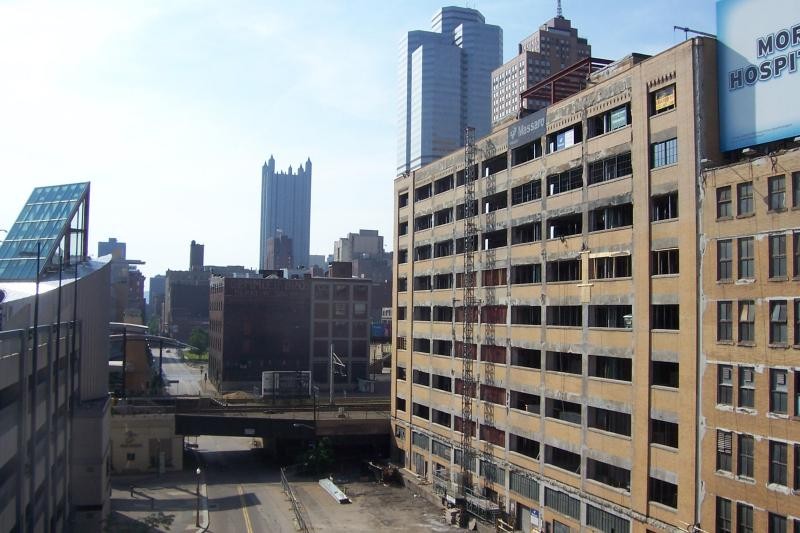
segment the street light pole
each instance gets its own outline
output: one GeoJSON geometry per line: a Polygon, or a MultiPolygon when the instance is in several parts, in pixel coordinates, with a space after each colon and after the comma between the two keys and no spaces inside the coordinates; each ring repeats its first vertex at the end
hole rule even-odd
{"type": "Polygon", "coordinates": [[[201,469],[197,466],[196,473],[197,478],[196,481],[196,526],[200,528],[200,492],[199,494],[200,486],[200,479],[201,469]]]}

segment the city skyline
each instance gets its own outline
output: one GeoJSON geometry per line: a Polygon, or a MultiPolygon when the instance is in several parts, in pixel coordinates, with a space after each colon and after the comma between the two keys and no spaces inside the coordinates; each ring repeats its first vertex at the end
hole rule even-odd
{"type": "MultiPolygon", "coordinates": [[[[311,254],[331,253],[336,238],[361,228],[374,228],[387,237],[392,236],[392,184],[395,174],[397,44],[407,31],[426,26],[443,2],[421,1],[402,4],[402,9],[374,10],[368,2],[308,2],[297,5],[200,7],[190,4],[106,4],[87,2],[73,5],[6,3],[0,6],[0,45],[6,52],[0,61],[9,82],[0,87],[0,107],[5,126],[0,133],[0,172],[6,205],[21,205],[34,186],[91,180],[94,200],[91,244],[113,235],[128,244],[130,254],[147,262],[142,269],[146,276],[186,267],[186,246],[193,239],[206,245],[206,263],[258,265],[259,182],[252,171],[270,151],[286,162],[303,161],[312,153],[316,167],[311,220],[311,254]]],[[[616,60],[631,52],[656,53],[684,40],[673,24],[714,32],[714,2],[685,1],[645,5],[623,1],[615,12],[587,2],[564,2],[564,14],[592,44],[595,56],[616,60]],[[626,26],[626,40],[608,30],[626,26]]],[[[513,56],[518,42],[555,15],[555,1],[474,4],[489,22],[503,28],[504,62],[513,56]]],[[[15,212],[9,208],[0,213],[0,229],[10,229],[15,212]]]]}

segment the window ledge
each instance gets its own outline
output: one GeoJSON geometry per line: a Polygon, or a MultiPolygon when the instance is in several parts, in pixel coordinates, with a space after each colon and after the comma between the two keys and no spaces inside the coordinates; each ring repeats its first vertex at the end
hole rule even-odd
{"type": "Polygon", "coordinates": [[[655,171],[672,168],[678,166],[678,162],[674,163],[673,163],[651,168],[650,171],[655,171]]]}
{"type": "Polygon", "coordinates": [[[537,457],[533,457],[518,451],[510,450],[509,451],[510,453],[520,457],[523,458],[533,461],[538,462],[541,460],[537,457]]]}
{"type": "Polygon", "coordinates": [[[605,483],[601,481],[586,477],[586,481],[599,487],[608,490],[612,491],[625,496],[630,496],[630,489],[621,488],[612,486],[605,483]]]}
{"type": "Polygon", "coordinates": [[[716,221],[726,221],[733,220],[734,217],[731,215],[727,215],[727,216],[718,217],[717,216],[716,221]]]}
{"type": "Polygon", "coordinates": [[[593,183],[587,185],[587,188],[591,188],[600,186],[604,184],[611,183],[623,180],[632,178],[632,174],[626,174],[628,175],[619,176],[614,178],[593,183]]]}
{"type": "Polygon", "coordinates": [[[630,229],[634,226],[630,224],[628,225],[618,226],[614,227],[594,230],[589,230],[587,233],[589,236],[601,234],[619,230],[630,229]]]}
{"type": "Polygon", "coordinates": [[[676,274],[654,274],[650,276],[655,279],[668,278],[677,278],[681,275],[678,273],[674,273],[676,274]]]}
{"type": "Polygon", "coordinates": [[[735,475],[734,479],[740,482],[752,485],[755,485],[756,483],[754,478],[749,477],[741,475],[735,475]]]}
{"type": "Polygon", "coordinates": [[[680,217],[674,217],[672,218],[656,220],[651,220],[651,224],[659,224],[673,222],[677,221],[680,217]]]}
{"type": "Polygon", "coordinates": [[[786,413],[775,413],[777,412],[768,411],[766,416],[770,419],[786,420],[790,420],[790,416],[786,413]]]}
{"type": "Polygon", "coordinates": [[[717,280],[717,284],[733,284],[734,282],[735,281],[731,278],[728,278],[724,279],[719,279],[717,280]]]}
{"type": "Polygon", "coordinates": [[[673,513],[677,513],[677,508],[651,500],[647,500],[649,504],[654,506],[657,508],[668,511],[673,513]]]}
{"type": "Polygon", "coordinates": [[[749,348],[751,347],[755,347],[756,343],[752,341],[737,341],[737,346],[749,348]]]}
{"type": "Polygon", "coordinates": [[[625,435],[593,427],[587,427],[587,431],[594,432],[604,435],[618,438],[629,441],[632,441],[632,437],[625,435]]]}
{"type": "Polygon", "coordinates": [[[758,411],[752,408],[746,407],[738,407],[735,409],[736,413],[740,414],[757,415],[758,411]]]}
{"type": "Polygon", "coordinates": [[[768,282],[784,282],[788,281],[788,277],[786,276],[778,276],[774,277],[770,277],[768,278],[768,282]]]}
{"type": "Polygon", "coordinates": [[[617,327],[590,326],[587,328],[591,331],[615,331],[628,332],[632,332],[633,328],[617,327]]]}
{"type": "Polygon", "coordinates": [[[654,384],[649,387],[658,390],[671,391],[677,393],[679,389],[678,387],[672,387],[664,385],[656,385],[654,384]]]}
{"type": "Polygon", "coordinates": [[[587,376],[587,380],[591,381],[608,382],[622,384],[627,385],[631,385],[633,382],[625,380],[610,378],[606,378],[598,376],[587,376]]]}
{"type": "Polygon", "coordinates": [[[654,112],[647,117],[651,119],[656,117],[660,117],[670,114],[668,113],[673,113],[676,111],[676,107],[673,106],[671,109],[664,110],[659,112],[654,112]]]}
{"type": "Polygon", "coordinates": [[[516,286],[523,287],[539,285],[541,285],[541,282],[531,282],[529,283],[511,283],[510,285],[512,288],[516,286]]]}
{"type": "Polygon", "coordinates": [[[729,479],[734,480],[736,479],[732,472],[728,471],[722,470],[717,469],[715,472],[716,475],[722,477],[729,479]]]}
{"type": "Polygon", "coordinates": [[[607,136],[618,132],[623,131],[632,127],[630,123],[612,130],[607,131],[597,135],[590,137],[588,137],[587,142],[607,136]]]}
{"type": "Polygon", "coordinates": [[[776,214],[783,213],[788,211],[786,207],[782,207],[780,208],[772,209],[768,209],[767,212],[769,214],[776,214]]]}
{"type": "Polygon", "coordinates": [[[718,345],[727,345],[731,346],[736,344],[731,340],[717,340],[716,343],[718,345]]]}
{"type": "Polygon", "coordinates": [[[650,446],[655,448],[670,452],[677,453],[679,452],[679,449],[668,445],[657,443],[652,442],[651,441],[650,446]]]}
{"type": "Polygon", "coordinates": [[[736,217],[738,219],[749,218],[755,216],[755,212],[754,211],[752,212],[737,214],[736,217]]]}
{"type": "Polygon", "coordinates": [[[680,334],[680,329],[667,329],[651,328],[650,332],[660,333],[680,334]]]}
{"type": "Polygon", "coordinates": [[[588,281],[593,282],[602,282],[625,281],[629,281],[633,279],[632,276],[626,276],[622,277],[600,278],[592,278],[588,281]]]}
{"type": "Polygon", "coordinates": [[[790,347],[788,343],[768,343],[767,347],[774,349],[789,349],[790,347]]]}

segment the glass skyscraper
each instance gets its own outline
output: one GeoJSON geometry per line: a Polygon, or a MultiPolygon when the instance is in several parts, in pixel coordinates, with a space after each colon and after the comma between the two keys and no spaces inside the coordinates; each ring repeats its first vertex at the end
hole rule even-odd
{"type": "Polygon", "coordinates": [[[311,184],[312,166],[310,159],[305,162],[305,169],[301,163],[296,173],[289,167],[287,172],[275,172],[275,159],[271,156],[262,168],[262,181],[259,265],[261,269],[266,269],[267,239],[281,235],[288,236],[292,241],[292,266],[308,266],[309,260],[311,184]]]}
{"type": "Polygon", "coordinates": [[[502,64],[502,29],[498,26],[486,24],[483,15],[477,10],[450,6],[440,9],[432,18],[432,31],[410,31],[400,44],[399,77],[397,174],[418,168],[445,155],[463,145],[464,128],[469,125],[475,127],[477,136],[486,135],[490,129],[491,72],[502,64]]]}

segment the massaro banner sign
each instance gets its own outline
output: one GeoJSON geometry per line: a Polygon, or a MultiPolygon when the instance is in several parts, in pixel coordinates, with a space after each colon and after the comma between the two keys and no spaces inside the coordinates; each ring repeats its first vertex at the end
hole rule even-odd
{"type": "Polygon", "coordinates": [[[717,0],[718,70],[721,149],[731,150],[800,135],[800,104],[797,99],[800,94],[800,0],[717,0]]]}

